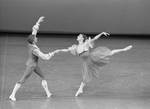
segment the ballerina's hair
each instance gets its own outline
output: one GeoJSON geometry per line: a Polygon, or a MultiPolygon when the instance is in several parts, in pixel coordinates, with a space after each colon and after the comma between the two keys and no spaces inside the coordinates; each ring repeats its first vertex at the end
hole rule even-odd
{"type": "Polygon", "coordinates": [[[83,34],[82,35],[84,39],[83,41],[84,43],[87,39],[87,36],[83,34]]]}
{"type": "Polygon", "coordinates": [[[35,36],[36,35],[32,35],[32,34],[28,36],[27,39],[28,43],[33,44],[33,43],[35,36]]]}

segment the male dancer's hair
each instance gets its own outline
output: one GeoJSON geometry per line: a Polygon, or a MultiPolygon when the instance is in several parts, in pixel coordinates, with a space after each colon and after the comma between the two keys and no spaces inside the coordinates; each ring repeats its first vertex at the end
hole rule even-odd
{"type": "Polygon", "coordinates": [[[27,39],[27,40],[29,44],[33,44],[33,42],[35,37],[36,36],[32,34],[28,36],[27,39]]]}

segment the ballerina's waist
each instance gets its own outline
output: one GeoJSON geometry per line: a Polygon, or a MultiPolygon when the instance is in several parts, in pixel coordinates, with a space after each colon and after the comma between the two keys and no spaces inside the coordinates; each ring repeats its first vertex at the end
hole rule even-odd
{"type": "Polygon", "coordinates": [[[85,52],[89,52],[88,51],[84,51],[80,53],[79,52],[79,56],[85,53],[85,52]]]}

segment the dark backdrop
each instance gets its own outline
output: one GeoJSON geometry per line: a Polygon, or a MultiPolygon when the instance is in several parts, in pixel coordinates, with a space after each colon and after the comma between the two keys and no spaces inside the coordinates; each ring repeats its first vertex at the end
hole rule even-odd
{"type": "Polygon", "coordinates": [[[81,32],[79,33],[88,32],[99,32],[106,31],[110,33],[129,34],[149,34],[150,32],[150,1],[148,0],[1,0],[0,3],[0,30],[3,31],[31,31],[31,27],[33,26],[40,16],[45,16],[45,20],[41,26],[39,31],[48,32],[81,32]]]}

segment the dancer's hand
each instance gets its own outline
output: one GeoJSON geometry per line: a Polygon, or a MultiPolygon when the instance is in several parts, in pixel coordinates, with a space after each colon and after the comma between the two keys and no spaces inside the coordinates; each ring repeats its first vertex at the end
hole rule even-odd
{"type": "Polygon", "coordinates": [[[130,50],[132,47],[132,45],[129,46],[125,48],[124,47],[124,51],[130,50]]]}
{"type": "Polygon", "coordinates": [[[50,53],[53,57],[55,54],[56,53],[60,52],[58,51],[60,50],[56,50],[50,53]]]}
{"type": "Polygon", "coordinates": [[[50,57],[54,56],[55,53],[54,52],[50,52],[49,55],[50,57]]]}
{"type": "Polygon", "coordinates": [[[108,33],[104,32],[100,33],[106,36],[111,35],[108,33]]]}
{"type": "Polygon", "coordinates": [[[38,23],[40,23],[44,21],[45,16],[41,16],[37,22],[38,23]]]}
{"type": "Polygon", "coordinates": [[[54,53],[57,53],[61,50],[55,50],[54,53]]]}

